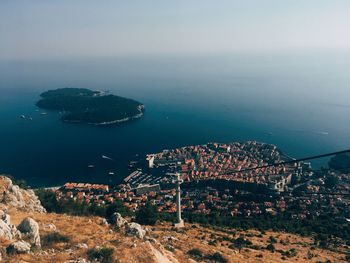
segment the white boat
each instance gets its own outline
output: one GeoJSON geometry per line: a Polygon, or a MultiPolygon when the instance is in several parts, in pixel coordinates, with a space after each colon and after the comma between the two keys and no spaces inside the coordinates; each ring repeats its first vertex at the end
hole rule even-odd
{"type": "Polygon", "coordinates": [[[102,159],[106,159],[109,160],[114,161],[112,158],[104,155],[102,155],[102,159]]]}
{"type": "Polygon", "coordinates": [[[88,168],[94,168],[96,166],[92,165],[88,165],[88,168]]]}
{"type": "Polygon", "coordinates": [[[114,175],[116,173],[112,172],[107,173],[110,175],[114,175]]]}

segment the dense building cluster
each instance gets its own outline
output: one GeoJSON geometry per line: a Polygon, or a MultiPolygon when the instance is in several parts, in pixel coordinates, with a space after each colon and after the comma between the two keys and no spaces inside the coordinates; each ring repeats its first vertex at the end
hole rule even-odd
{"type": "Polygon", "coordinates": [[[147,156],[149,169],[138,169],[125,178],[124,183],[116,186],[76,183],[68,183],[56,190],[56,198],[67,200],[71,199],[81,202],[100,205],[112,204],[117,201],[131,211],[136,211],[148,202],[156,206],[160,212],[171,213],[176,213],[176,196],[175,185],[167,173],[178,172],[185,181],[182,187],[182,198],[181,207],[184,212],[207,215],[212,214],[234,217],[255,217],[261,215],[276,215],[283,213],[294,219],[312,219],[324,214],[347,218],[350,213],[350,173],[326,170],[312,170],[309,164],[290,165],[238,172],[248,168],[252,168],[280,162],[288,159],[275,146],[256,142],[221,144],[212,143],[204,145],[184,147],[147,156]],[[263,184],[264,188],[256,187],[263,184]]]}
{"type": "MultiPolygon", "coordinates": [[[[219,189],[209,186],[202,188],[184,188],[182,191],[182,211],[202,214],[217,214],[235,217],[252,217],[265,214],[276,215],[279,213],[289,212],[291,217],[297,219],[314,218],[325,213],[340,216],[345,216],[350,214],[350,199],[342,194],[350,194],[350,174],[331,173],[325,172],[327,174],[315,174],[305,179],[300,179],[295,185],[290,192],[272,196],[264,194],[257,194],[242,190],[232,189],[219,189]],[[327,185],[327,176],[333,176],[344,183],[332,186],[333,191],[331,195],[326,194],[329,189],[327,185]]],[[[81,202],[94,203],[99,205],[108,204],[112,204],[118,200],[128,209],[132,211],[136,211],[147,202],[150,202],[158,207],[159,212],[175,213],[176,209],[175,197],[176,193],[175,189],[161,189],[159,185],[141,185],[135,189],[126,184],[119,185],[110,189],[105,185],[73,184],[69,183],[57,190],[55,195],[60,199],[73,199],[81,202]]]]}
{"type": "Polygon", "coordinates": [[[284,155],[273,145],[251,141],[243,143],[236,142],[228,144],[210,143],[204,145],[188,146],[171,150],[165,150],[159,153],[148,155],[147,158],[149,167],[155,169],[166,166],[167,172],[179,172],[185,181],[216,179],[221,179],[239,182],[259,184],[267,185],[276,190],[281,191],[291,182],[292,175],[298,171],[297,165],[267,166],[291,159],[284,155]],[[263,167],[265,168],[253,169],[258,167],[263,167]]]}

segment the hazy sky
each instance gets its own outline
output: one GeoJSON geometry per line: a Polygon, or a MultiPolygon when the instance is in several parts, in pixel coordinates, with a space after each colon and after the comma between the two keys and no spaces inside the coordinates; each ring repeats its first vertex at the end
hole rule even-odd
{"type": "Polygon", "coordinates": [[[93,56],[114,56],[124,54],[197,54],[233,52],[253,52],[290,49],[317,48],[350,49],[350,0],[344,0],[178,0],[115,0],[111,1],[81,0],[0,0],[0,59],[45,58],[93,56]]]}

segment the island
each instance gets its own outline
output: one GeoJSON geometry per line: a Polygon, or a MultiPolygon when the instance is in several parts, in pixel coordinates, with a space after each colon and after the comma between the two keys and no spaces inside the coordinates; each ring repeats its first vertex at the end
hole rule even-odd
{"type": "Polygon", "coordinates": [[[56,110],[62,113],[61,121],[73,123],[85,123],[95,125],[109,125],[121,123],[142,117],[144,113],[144,105],[136,100],[131,99],[109,94],[108,92],[94,91],[83,88],[62,88],[60,89],[50,90],[41,94],[41,99],[36,104],[37,107],[48,110],[56,110]]]}

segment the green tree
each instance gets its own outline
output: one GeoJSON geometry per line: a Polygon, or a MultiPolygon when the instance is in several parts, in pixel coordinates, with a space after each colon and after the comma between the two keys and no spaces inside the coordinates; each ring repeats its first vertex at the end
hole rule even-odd
{"type": "Polygon", "coordinates": [[[118,200],[117,200],[112,204],[108,205],[106,209],[106,218],[112,217],[113,213],[117,212],[121,214],[122,216],[126,216],[130,214],[130,211],[123,205],[122,201],[118,200]]]}
{"type": "Polygon", "coordinates": [[[241,250],[244,246],[245,245],[245,241],[244,238],[240,237],[236,239],[235,239],[233,243],[235,247],[239,249],[239,252],[241,252],[241,250]]]}
{"type": "Polygon", "coordinates": [[[272,252],[275,252],[275,246],[271,243],[267,245],[266,249],[272,252]]]}
{"type": "Polygon", "coordinates": [[[337,177],[333,175],[327,175],[325,179],[325,186],[328,188],[333,188],[337,185],[338,181],[337,177]]]}
{"type": "Polygon", "coordinates": [[[59,213],[63,212],[62,209],[63,211],[61,204],[57,201],[55,193],[52,191],[41,189],[40,189],[35,192],[39,199],[43,207],[49,212],[54,212],[59,213]]]}
{"type": "Polygon", "coordinates": [[[159,213],[158,212],[157,207],[148,202],[144,205],[144,206],[140,208],[136,214],[136,221],[141,224],[146,225],[155,225],[159,217],[159,213]]]}
{"type": "Polygon", "coordinates": [[[350,171],[350,153],[343,153],[345,154],[340,154],[333,157],[331,159],[328,164],[331,169],[337,170],[341,171],[346,172],[350,171]]]}
{"type": "Polygon", "coordinates": [[[203,257],[203,253],[200,249],[194,248],[190,250],[187,253],[187,254],[196,259],[202,259],[203,257]]]}

